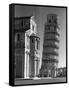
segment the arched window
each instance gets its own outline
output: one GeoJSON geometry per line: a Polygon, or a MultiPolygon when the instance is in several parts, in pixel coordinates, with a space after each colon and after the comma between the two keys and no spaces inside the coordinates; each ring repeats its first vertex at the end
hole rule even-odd
{"type": "Polygon", "coordinates": [[[50,23],[51,23],[51,20],[47,21],[50,23]]]}
{"type": "Polygon", "coordinates": [[[53,20],[53,15],[52,18],[53,20]]]}
{"type": "Polygon", "coordinates": [[[34,43],[34,40],[32,38],[32,43],[34,43]]]}
{"type": "Polygon", "coordinates": [[[20,41],[20,33],[18,33],[17,36],[17,41],[20,41]]]}
{"type": "Polygon", "coordinates": [[[56,19],[55,21],[54,19],[54,23],[57,23],[56,19]]]}

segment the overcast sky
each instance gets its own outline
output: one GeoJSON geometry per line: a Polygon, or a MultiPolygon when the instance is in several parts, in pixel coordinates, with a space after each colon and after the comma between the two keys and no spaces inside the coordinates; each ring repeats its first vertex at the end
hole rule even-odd
{"type": "Polygon", "coordinates": [[[35,20],[37,25],[37,31],[38,35],[40,38],[40,58],[42,61],[42,54],[43,46],[42,48],[43,44],[43,37],[44,33],[43,35],[44,31],[44,25],[47,20],[47,14],[49,14],[53,13],[58,15],[59,17],[60,31],[60,36],[59,41],[60,39],[59,48],[59,55],[58,59],[59,59],[58,67],[62,67],[66,66],[66,8],[57,8],[53,7],[55,8],[51,7],[43,7],[29,6],[24,6],[16,5],[15,8],[15,17],[19,17],[30,16],[34,15],[35,16],[35,20]]]}

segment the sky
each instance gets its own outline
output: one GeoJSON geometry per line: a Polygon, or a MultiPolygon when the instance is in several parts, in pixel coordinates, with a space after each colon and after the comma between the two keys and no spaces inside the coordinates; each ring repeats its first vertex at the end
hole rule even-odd
{"type": "Polygon", "coordinates": [[[59,64],[58,62],[58,67],[65,67],[66,65],[66,8],[62,8],[50,7],[46,7],[48,6],[44,7],[32,6],[28,6],[16,5],[15,8],[15,17],[22,17],[26,16],[24,17],[29,16],[33,16],[31,15],[35,16],[35,21],[37,25],[37,33],[40,38],[40,60],[42,60],[42,55],[43,47],[43,43],[44,29],[44,25],[47,21],[47,14],[52,14],[50,13],[55,14],[57,14],[59,18],[58,19],[58,23],[60,26],[60,30],[59,31],[60,35],[59,39],[60,43],[59,44],[59,54],[58,58],[59,64]]]}

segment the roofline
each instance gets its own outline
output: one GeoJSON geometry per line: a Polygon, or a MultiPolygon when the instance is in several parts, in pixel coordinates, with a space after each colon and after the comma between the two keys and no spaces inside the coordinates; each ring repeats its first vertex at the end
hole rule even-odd
{"type": "Polygon", "coordinates": [[[22,16],[24,17],[16,17],[13,19],[24,19],[29,18],[30,20],[32,16],[24,16],[26,17],[22,16]]]}

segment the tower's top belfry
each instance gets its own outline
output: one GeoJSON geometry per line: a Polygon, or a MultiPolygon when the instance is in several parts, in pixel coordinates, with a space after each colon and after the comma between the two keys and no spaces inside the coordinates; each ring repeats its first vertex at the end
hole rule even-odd
{"type": "Polygon", "coordinates": [[[57,25],[58,21],[58,15],[54,14],[48,14],[47,17],[47,23],[56,23],[57,25]]]}

